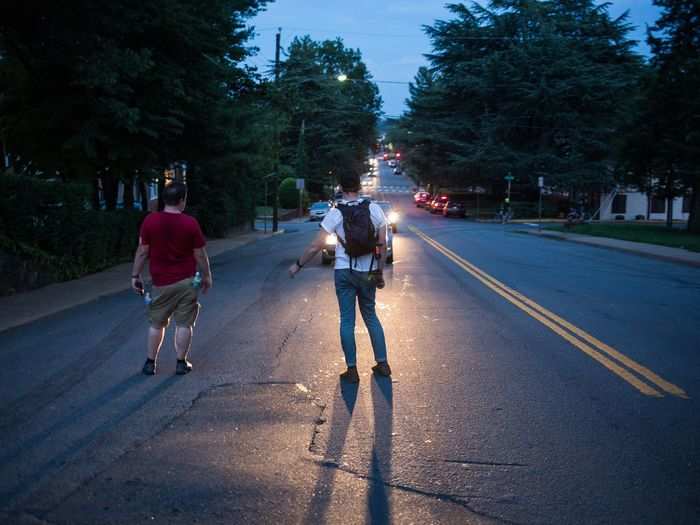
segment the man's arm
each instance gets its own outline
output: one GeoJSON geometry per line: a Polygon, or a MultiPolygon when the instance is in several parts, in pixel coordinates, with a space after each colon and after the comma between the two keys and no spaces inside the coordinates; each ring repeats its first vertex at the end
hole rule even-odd
{"type": "Polygon", "coordinates": [[[383,271],[385,263],[387,256],[387,226],[385,225],[379,228],[378,236],[379,258],[377,262],[379,271],[383,271]]]}
{"type": "Polygon", "coordinates": [[[140,238],[140,243],[136,251],[133,264],[131,278],[131,287],[138,293],[143,293],[143,282],[141,278],[141,274],[149,255],[149,246],[142,244],[140,238]]]}
{"type": "Polygon", "coordinates": [[[205,247],[203,247],[194,249],[194,256],[198,266],[202,272],[202,292],[205,293],[213,286],[213,282],[208,255],[205,247]]]}
{"type": "Polygon", "coordinates": [[[314,258],[318,252],[322,250],[325,245],[326,238],[329,234],[325,229],[321,228],[321,229],[315,238],[303,254],[289,269],[289,274],[292,278],[300,271],[302,267],[314,258]]]}

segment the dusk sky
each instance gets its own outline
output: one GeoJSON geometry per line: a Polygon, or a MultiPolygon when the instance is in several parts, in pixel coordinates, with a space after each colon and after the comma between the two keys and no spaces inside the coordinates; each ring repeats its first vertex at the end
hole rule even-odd
{"type": "MultiPolygon", "coordinates": [[[[383,109],[387,116],[398,116],[404,111],[408,90],[408,82],[412,81],[418,67],[427,63],[423,55],[431,51],[430,42],[421,29],[423,25],[431,25],[435,20],[451,18],[442,0],[381,0],[279,0],[270,4],[267,9],[250,22],[256,29],[257,35],[252,43],[261,51],[249,61],[265,72],[274,58],[274,36],[277,28],[282,27],[282,47],[286,48],[294,37],[308,34],[316,40],[341,37],[347,47],[360,49],[364,60],[378,85],[384,102],[383,109]]],[[[618,16],[626,10],[630,11],[630,22],[637,27],[632,37],[640,42],[639,51],[646,54],[648,50],[644,42],[646,24],[652,25],[660,12],[652,4],[652,0],[613,0],[610,11],[613,16],[618,16]]]]}

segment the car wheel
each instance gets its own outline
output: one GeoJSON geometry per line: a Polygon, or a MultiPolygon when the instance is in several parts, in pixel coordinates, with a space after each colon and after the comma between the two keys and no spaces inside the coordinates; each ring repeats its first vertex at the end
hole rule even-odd
{"type": "Polygon", "coordinates": [[[386,260],[386,264],[389,265],[393,264],[393,254],[392,254],[388,256],[386,260]]]}

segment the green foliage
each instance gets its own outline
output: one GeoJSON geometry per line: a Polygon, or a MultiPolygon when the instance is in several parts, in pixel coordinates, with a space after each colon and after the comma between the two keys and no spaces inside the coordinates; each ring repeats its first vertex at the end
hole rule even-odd
{"type": "Polygon", "coordinates": [[[288,114],[288,125],[281,130],[281,163],[296,167],[296,174],[303,174],[309,192],[321,197],[326,187],[335,183],[334,173],[337,166],[343,165],[360,172],[369,147],[375,142],[377,117],[381,104],[377,89],[358,50],[347,49],[340,39],[317,42],[307,36],[294,39],[287,52],[287,59],[281,65],[280,85],[277,94],[277,103],[288,114]],[[341,83],[336,77],[341,74],[346,74],[349,79],[341,83]]]}
{"type": "MultiPolygon", "coordinates": [[[[574,226],[565,230],[574,233],[602,237],[606,237],[636,242],[646,243],[685,249],[696,252],[700,252],[700,236],[676,229],[670,229],[660,225],[636,224],[584,224],[574,226]]],[[[565,229],[560,225],[547,227],[548,229],[561,230],[565,229]]]]}
{"type": "Polygon", "coordinates": [[[32,177],[5,175],[0,177],[0,234],[3,251],[30,261],[32,265],[51,275],[51,279],[64,280],[103,269],[118,262],[126,261],[132,257],[138,241],[138,230],[144,214],[133,210],[120,210],[109,212],[91,210],[87,204],[89,190],[83,185],[40,180],[32,177]]]}
{"type": "MultiPolygon", "coordinates": [[[[280,206],[285,209],[295,209],[299,207],[299,191],[296,187],[296,178],[285,178],[281,183],[279,189],[280,206]]],[[[309,197],[307,192],[303,190],[302,199],[302,206],[306,207],[309,201],[309,197]]]]}
{"type": "Polygon", "coordinates": [[[503,190],[503,176],[511,172],[518,182],[535,184],[538,176],[545,176],[549,185],[563,189],[596,187],[611,182],[611,142],[621,117],[626,113],[626,102],[634,88],[642,60],[631,51],[633,43],[626,37],[630,29],[625,16],[611,20],[607,5],[597,5],[591,0],[558,2],[507,0],[493,0],[488,6],[455,4],[449,6],[455,18],[425,28],[433,44],[430,68],[421,68],[410,88],[409,111],[390,136],[406,153],[405,161],[419,173],[422,181],[444,185],[482,185],[503,190]]]}
{"type": "MultiPolygon", "coordinates": [[[[258,152],[265,146],[255,140],[259,135],[250,117],[258,114],[252,106],[258,103],[253,72],[241,63],[252,50],[245,45],[252,34],[245,22],[266,4],[266,0],[213,0],[201,3],[190,0],[155,0],[147,3],[118,0],[104,4],[81,0],[70,2],[45,2],[30,0],[21,4],[14,2],[0,4],[0,135],[4,136],[15,170],[52,176],[58,173],[64,180],[77,181],[101,178],[108,210],[115,208],[117,181],[129,184],[135,175],[152,177],[174,162],[184,160],[193,167],[207,165],[208,189],[216,193],[225,191],[220,182],[229,177],[244,179],[252,185],[252,172],[260,166],[258,152]],[[213,164],[220,172],[210,171],[213,164]]],[[[235,202],[235,210],[246,210],[251,188],[241,193],[230,193],[223,199],[235,202]]],[[[236,212],[236,222],[245,214],[236,212]]]]}

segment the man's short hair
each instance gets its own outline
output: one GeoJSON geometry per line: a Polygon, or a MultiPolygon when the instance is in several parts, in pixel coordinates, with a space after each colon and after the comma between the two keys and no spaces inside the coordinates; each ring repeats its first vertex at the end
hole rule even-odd
{"type": "Polygon", "coordinates": [[[162,196],[164,204],[171,206],[176,206],[187,197],[187,187],[185,183],[174,181],[164,187],[162,196]]]}
{"type": "Polygon", "coordinates": [[[339,178],[340,186],[344,192],[358,192],[360,188],[360,175],[353,171],[346,171],[341,173],[339,178]]]}

